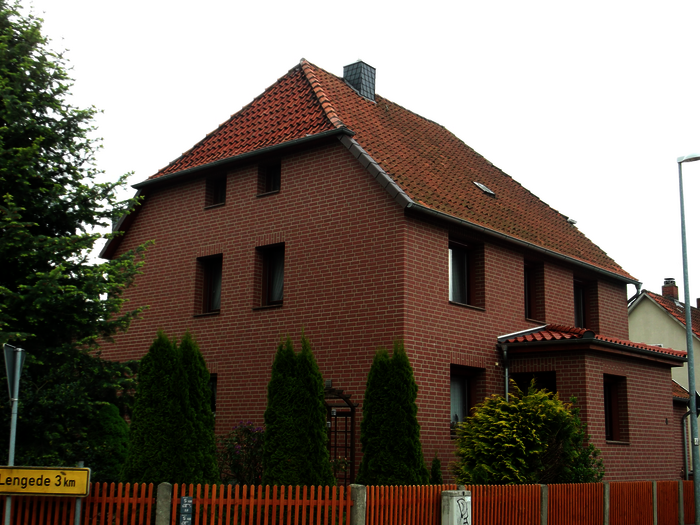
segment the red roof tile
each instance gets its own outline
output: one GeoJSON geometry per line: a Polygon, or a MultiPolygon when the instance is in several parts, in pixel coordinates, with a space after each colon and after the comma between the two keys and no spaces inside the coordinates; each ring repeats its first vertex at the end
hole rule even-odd
{"type": "Polygon", "coordinates": [[[549,324],[539,330],[533,332],[527,331],[521,334],[516,333],[506,340],[500,342],[507,344],[524,343],[540,343],[546,341],[553,341],[576,340],[588,339],[592,342],[605,343],[627,347],[633,351],[639,351],[656,353],[676,357],[686,357],[686,352],[682,351],[623,340],[604,336],[596,334],[589,330],[584,329],[553,324],[549,324]]]}
{"type": "Polygon", "coordinates": [[[675,381],[672,381],[672,394],[673,398],[689,400],[690,396],[688,390],[683,387],[675,381]]]}
{"type": "Polygon", "coordinates": [[[362,147],[413,201],[425,207],[583,262],[630,280],[635,279],[587,238],[561,214],[547,205],[444,128],[380,96],[375,97],[375,102],[363,98],[340,78],[303,60],[262,94],[175,161],[151,177],[156,178],[322,132],[345,127],[355,133],[354,138],[362,147]],[[475,181],[483,184],[495,192],[495,197],[487,195],[475,185],[475,181]]]}
{"type": "MultiPolygon", "coordinates": [[[[671,298],[656,294],[643,289],[643,294],[645,294],[663,308],[670,315],[676,319],[685,327],[685,307],[684,303],[671,298]]],[[[698,308],[691,306],[691,318],[692,330],[696,337],[700,338],[700,311],[698,308]]]]}

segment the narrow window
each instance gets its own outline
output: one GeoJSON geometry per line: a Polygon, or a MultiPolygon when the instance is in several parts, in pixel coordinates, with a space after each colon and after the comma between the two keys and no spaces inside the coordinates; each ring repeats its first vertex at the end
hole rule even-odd
{"type": "Polygon", "coordinates": [[[262,265],[262,306],[279,305],[283,304],[284,288],[284,259],[285,253],[284,244],[276,245],[258,248],[262,265]]]}
{"type": "Polygon", "coordinates": [[[476,392],[479,374],[483,373],[483,369],[456,365],[450,365],[450,425],[451,433],[454,434],[458,424],[463,423],[471,414],[471,410],[474,406],[477,397],[476,392]]]}
{"type": "Polygon", "coordinates": [[[585,284],[581,281],[576,280],[574,283],[574,317],[575,327],[582,328],[586,328],[587,318],[587,297],[585,284]]]}
{"type": "Polygon", "coordinates": [[[205,207],[221,205],[225,203],[226,197],[226,177],[218,176],[220,177],[212,177],[206,180],[206,186],[205,207]]]}
{"type": "Polygon", "coordinates": [[[211,394],[211,410],[214,415],[216,414],[217,387],[218,379],[218,375],[215,373],[210,374],[209,386],[211,394]]]}
{"type": "Polygon", "coordinates": [[[449,248],[449,301],[462,304],[470,304],[469,297],[470,288],[469,283],[469,255],[467,247],[456,243],[450,243],[449,248]]]}
{"type": "Polygon", "coordinates": [[[603,383],[604,395],[605,439],[609,441],[627,441],[627,415],[626,392],[626,378],[624,377],[605,374],[603,383]]]}
{"type": "Polygon", "coordinates": [[[202,313],[215,313],[220,311],[222,282],[222,255],[203,258],[198,260],[202,278],[201,281],[202,286],[201,290],[202,308],[202,313]]]}
{"type": "Polygon", "coordinates": [[[260,164],[258,170],[258,194],[266,194],[280,191],[281,185],[281,161],[277,160],[276,161],[260,164]]]}
{"type": "Polygon", "coordinates": [[[524,265],[524,309],[526,318],[534,320],[544,320],[544,271],[542,263],[535,263],[526,261],[524,265]]]}

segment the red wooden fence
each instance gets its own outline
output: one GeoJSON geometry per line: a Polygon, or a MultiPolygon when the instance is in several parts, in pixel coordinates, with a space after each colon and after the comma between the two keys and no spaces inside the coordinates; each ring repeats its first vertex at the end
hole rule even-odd
{"type": "Polygon", "coordinates": [[[541,485],[511,485],[509,486],[466,486],[466,490],[471,491],[472,513],[472,524],[477,525],[539,525],[541,514],[541,485]]]}
{"type": "Polygon", "coordinates": [[[548,525],[604,525],[604,484],[559,484],[548,486],[548,525]]]}
{"type": "Polygon", "coordinates": [[[626,482],[622,483],[610,483],[610,525],[627,525],[631,524],[640,525],[653,525],[653,491],[652,482],[626,482]]]}
{"type": "Polygon", "coordinates": [[[694,488],[693,481],[683,481],[684,513],[684,519],[685,523],[695,523],[695,511],[694,492],[694,488]]]}
{"type": "Polygon", "coordinates": [[[367,486],[366,517],[366,525],[441,525],[441,512],[442,492],[446,490],[457,490],[457,484],[453,485],[411,486],[367,486]]]}
{"type": "Polygon", "coordinates": [[[171,512],[171,524],[179,524],[179,511],[180,497],[188,496],[193,498],[193,506],[192,519],[193,525],[217,525],[222,524],[245,525],[314,525],[338,525],[349,524],[352,503],[350,491],[343,487],[283,487],[257,486],[205,485],[183,485],[174,485],[171,512]]]}

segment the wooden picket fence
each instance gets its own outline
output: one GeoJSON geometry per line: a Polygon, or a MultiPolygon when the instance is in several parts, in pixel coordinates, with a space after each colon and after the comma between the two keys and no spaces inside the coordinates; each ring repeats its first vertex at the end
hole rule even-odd
{"type": "Polygon", "coordinates": [[[541,491],[541,485],[503,485],[501,486],[466,486],[466,490],[471,491],[472,511],[472,524],[487,525],[540,525],[541,491]]]}
{"type": "Polygon", "coordinates": [[[457,484],[453,485],[407,486],[367,486],[366,515],[366,525],[441,525],[441,512],[442,492],[446,490],[457,490],[457,484]]]}
{"type": "Polygon", "coordinates": [[[345,487],[299,487],[257,486],[205,485],[182,485],[173,486],[171,517],[171,525],[179,523],[181,496],[193,497],[192,525],[226,524],[241,525],[270,525],[274,524],[287,525],[338,525],[349,524],[352,503],[350,490],[345,487]]]}

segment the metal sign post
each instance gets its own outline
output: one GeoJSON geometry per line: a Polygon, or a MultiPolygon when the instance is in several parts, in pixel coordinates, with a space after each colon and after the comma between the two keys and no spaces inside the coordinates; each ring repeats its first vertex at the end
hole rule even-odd
{"type": "MultiPolygon", "coordinates": [[[[11,421],[10,440],[8,458],[8,466],[12,467],[14,464],[18,410],[19,385],[21,372],[26,355],[22,349],[6,344],[4,346],[5,361],[11,407],[11,421]]],[[[6,500],[5,521],[5,525],[10,525],[12,505],[11,496],[7,496],[6,500]]]]}

